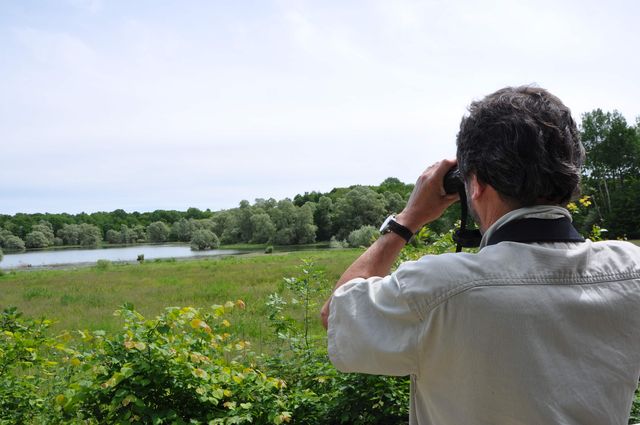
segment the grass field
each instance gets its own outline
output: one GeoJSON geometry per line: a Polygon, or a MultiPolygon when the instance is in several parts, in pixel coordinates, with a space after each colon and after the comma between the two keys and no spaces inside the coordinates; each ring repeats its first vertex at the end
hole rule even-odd
{"type": "MultiPolygon", "coordinates": [[[[328,295],[338,277],[362,250],[322,250],[246,256],[183,261],[162,261],[120,265],[112,264],[67,270],[22,271],[8,272],[0,277],[0,308],[15,306],[27,316],[48,318],[55,321],[54,330],[101,329],[110,332],[121,329],[121,320],[112,313],[126,302],[133,303],[137,310],[147,317],[154,316],[169,306],[184,306],[205,307],[231,300],[242,299],[246,304],[246,310],[234,316],[233,324],[239,332],[254,340],[262,339],[263,334],[269,333],[266,322],[267,312],[265,305],[268,295],[283,288],[283,277],[299,275],[302,259],[311,259],[326,276],[326,291],[319,295],[317,302],[328,295]]],[[[313,331],[320,332],[319,320],[314,320],[313,331]]],[[[316,318],[317,307],[313,313],[316,318]]]]}

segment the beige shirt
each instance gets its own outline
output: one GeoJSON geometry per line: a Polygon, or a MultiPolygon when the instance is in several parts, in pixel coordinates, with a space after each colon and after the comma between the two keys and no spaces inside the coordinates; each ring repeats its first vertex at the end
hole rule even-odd
{"type": "Polygon", "coordinates": [[[499,226],[511,220],[524,217],[551,218],[570,215],[564,208],[544,206],[516,210],[501,218],[484,235],[482,249],[476,254],[463,253],[426,256],[417,261],[404,263],[390,276],[353,280],[340,287],[332,298],[329,318],[328,343],[330,359],[339,370],[388,375],[412,375],[410,424],[462,425],[475,424],[627,424],[633,392],[640,376],[640,247],[621,241],[529,244],[505,241],[485,247],[487,237],[499,226]]]}

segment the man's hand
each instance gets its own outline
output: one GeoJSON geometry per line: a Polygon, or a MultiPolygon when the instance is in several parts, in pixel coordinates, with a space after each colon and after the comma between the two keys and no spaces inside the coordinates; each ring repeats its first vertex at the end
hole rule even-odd
{"type": "Polygon", "coordinates": [[[424,225],[440,217],[445,210],[460,197],[456,194],[448,195],[444,192],[443,181],[444,177],[449,170],[456,165],[456,160],[442,160],[432,165],[426,169],[418,179],[412,192],[409,200],[403,211],[396,216],[396,221],[413,231],[415,233],[424,225]]]}
{"type": "MultiPolygon", "coordinates": [[[[446,195],[443,186],[443,180],[446,172],[456,164],[456,160],[444,160],[434,164],[425,170],[418,180],[407,204],[403,211],[395,217],[397,222],[407,227],[414,233],[420,229],[423,225],[436,219],[453,203],[458,199],[458,195],[446,195]]],[[[389,274],[391,266],[406,243],[404,239],[395,233],[391,232],[382,236],[370,247],[345,271],[336,284],[334,291],[345,283],[355,278],[368,278],[374,276],[384,276],[389,274]]],[[[320,312],[323,326],[327,329],[331,297],[323,306],[320,312]]]]}

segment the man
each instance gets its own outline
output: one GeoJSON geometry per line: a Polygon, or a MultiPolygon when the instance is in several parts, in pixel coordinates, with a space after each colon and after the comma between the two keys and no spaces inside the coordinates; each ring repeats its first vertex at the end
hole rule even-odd
{"type": "Polygon", "coordinates": [[[411,375],[410,423],[446,425],[493,424],[626,424],[640,373],[640,247],[621,241],[592,242],[581,238],[570,223],[570,215],[563,206],[577,194],[584,151],[569,109],[557,98],[539,87],[505,88],[471,105],[468,117],[463,118],[457,139],[457,164],[465,184],[468,202],[483,235],[479,252],[426,256],[418,261],[404,263],[390,275],[391,266],[406,242],[403,227],[412,233],[439,217],[458,197],[444,194],[442,179],[456,161],[444,159],[428,168],[419,178],[404,210],[394,218],[395,223],[342,276],[320,314],[328,331],[329,356],[339,370],[388,375],[411,375]]]}

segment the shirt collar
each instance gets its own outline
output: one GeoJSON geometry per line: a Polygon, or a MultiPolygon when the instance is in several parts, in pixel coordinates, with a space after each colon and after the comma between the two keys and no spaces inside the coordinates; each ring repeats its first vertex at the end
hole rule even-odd
{"type": "Polygon", "coordinates": [[[572,219],[569,211],[562,207],[551,205],[537,205],[533,206],[521,208],[508,212],[491,225],[484,233],[479,248],[481,249],[486,246],[489,239],[494,232],[500,227],[506,223],[512,221],[525,218],[554,219],[565,217],[572,219]]]}

